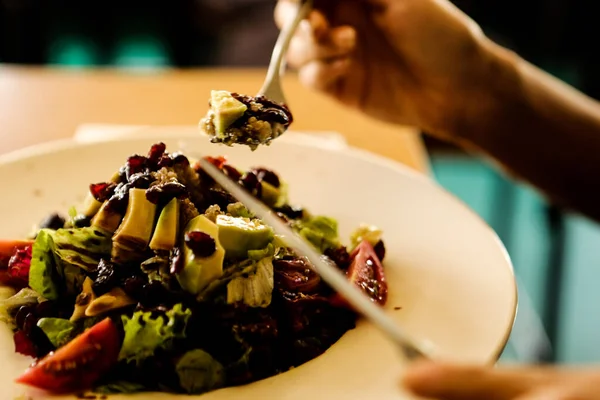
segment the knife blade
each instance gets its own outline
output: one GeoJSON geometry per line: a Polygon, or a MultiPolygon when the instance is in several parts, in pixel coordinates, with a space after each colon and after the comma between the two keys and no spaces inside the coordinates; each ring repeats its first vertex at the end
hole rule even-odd
{"type": "Polygon", "coordinates": [[[267,206],[247,191],[240,185],[203,157],[198,157],[201,168],[213,179],[257,217],[273,229],[283,242],[299,256],[304,256],[310,261],[311,267],[318,275],[336,291],[346,299],[353,308],[378,328],[391,340],[400,347],[407,359],[425,358],[433,359],[432,343],[424,341],[418,341],[407,334],[384,312],[382,307],[376,304],[357,287],[349,282],[345,274],[322,259],[322,255],[314,249],[312,245],[298,234],[283,221],[267,206]]]}

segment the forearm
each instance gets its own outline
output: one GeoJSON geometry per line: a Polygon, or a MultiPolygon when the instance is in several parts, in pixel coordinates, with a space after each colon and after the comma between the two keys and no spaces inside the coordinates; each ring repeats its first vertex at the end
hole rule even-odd
{"type": "Polygon", "coordinates": [[[475,147],[492,157],[510,172],[534,185],[549,196],[551,200],[600,220],[600,104],[553,77],[545,73],[508,51],[492,43],[486,43],[484,47],[490,56],[482,81],[487,82],[481,96],[474,96],[475,102],[471,108],[472,112],[459,124],[454,127],[453,136],[462,138],[465,145],[475,147]]]}

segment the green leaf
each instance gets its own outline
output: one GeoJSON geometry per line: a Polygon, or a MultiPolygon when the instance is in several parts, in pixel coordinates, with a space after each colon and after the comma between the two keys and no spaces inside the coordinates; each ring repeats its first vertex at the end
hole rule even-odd
{"type": "Polygon", "coordinates": [[[242,302],[251,307],[268,307],[271,303],[274,284],[274,274],[272,260],[271,258],[264,258],[257,263],[255,272],[246,276],[239,276],[229,282],[227,286],[227,303],[231,304],[242,302]]]}
{"type": "Polygon", "coordinates": [[[131,393],[141,392],[147,389],[141,384],[132,382],[124,381],[116,381],[97,387],[92,393],[103,394],[131,393]]]}
{"type": "Polygon", "coordinates": [[[72,322],[66,319],[56,318],[42,318],[38,321],[37,325],[46,335],[55,348],[57,349],[69,342],[72,336],[75,326],[72,322]]]}
{"type": "Polygon", "coordinates": [[[112,245],[111,235],[95,227],[84,227],[86,228],[60,229],[55,231],[47,229],[40,230],[32,248],[32,259],[29,280],[29,286],[48,299],[56,300],[62,287],[67,294],[77,295],[80,291],[87,273],[95,271],[101,257],[110,257],[112,245]]]}
{"type": "Polygon", "coordinates": [[[48,229],[43,229],[38,232],[37,237],[32,247],[32,257],[29,275],[29,286],[38,293],[49,300],[54,300],[58,299],[60,278],[57,270],[54,255],[54,251],[55,247],[53,237],[53,231],[48,229]]]}
{"type": "Polygon", "coordinates": [[[179,377],[179,381],[182,388],[189,394],[198,394],[217,389],[223,386],[225,382],[225,372],[224,367],[209,354],[201,349],[195,349],[184,354],[176,364],[176,371],[179,377]]]}
{"type": "Polygon", "coordinates": [[[35,291],[29,288],[22,288],[19,292],[8,298],[0,300],[0,321],[7,323],[14,329],[15,328],[14,321],[10,316],[15,311],[22,306],[37,304],[46,300],[35,291]]]}
{"type": "Polygon", "coordinates": [[[188,308],[184,311],[181,304],[177,304],[163,315],[153,318],[152,312],[143,312],[139,311],[135,312],[131,318],[125,315],[121,316],[125,333],[123,342],[119,356],[119,360],[134,361],[138,364],[145,359],[153,355],[157,348],[169,349],[174,338],[185,338],[185,331],[191,312],[188,308]]]}

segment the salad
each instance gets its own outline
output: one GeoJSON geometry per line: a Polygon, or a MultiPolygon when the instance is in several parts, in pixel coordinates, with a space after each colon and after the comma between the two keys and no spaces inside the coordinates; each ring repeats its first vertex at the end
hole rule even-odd
{"type": "Polygon", "coordinates": [[[254,97],[226,91],[218,91],[212,90],[209,102],[209,110],[204,118],[200,122],[200,129],[210,137],[212,143],[222,143],[230,146],[234,144],[247,145],[254,151],[259,145],[267,145],[285,132],[293,121],[293,117],[287,106],[273,101],[263,96],[254,97]]]}
{"type": "MultiPolygon", "coordinates": [[[[197,162],[180,153],[167,153],[164,143],[156,143],[146,155],[133,155],[105,182],[90,184],[85,202],[64,215],[52,214],[39,224],[30,238],[0,241],[0,283],[14,295],[0,300],[0,318],[13,329],[15,350],[35,360],[16,382],[56,393],[102,393],[156,391],[196,394],[255,381],[289,370],[319,356],[355,325],[357,316],[347,303],[313,272],[308,261],[290,251],[272,231],[201,170],[197,162]]],[[[270,207],[323,254],[323,258],[340,269],[377,304],[386,304],[387,289],[382,262],[386,253],[379,228],[363,224],[352,234],[348,248],[341,243],[334,218],[310,214],[306,209],[292,205],[286,195],[286,183],[274,172],[266,168],[238,169],[222,157],[207,159],[270,207]]]]}

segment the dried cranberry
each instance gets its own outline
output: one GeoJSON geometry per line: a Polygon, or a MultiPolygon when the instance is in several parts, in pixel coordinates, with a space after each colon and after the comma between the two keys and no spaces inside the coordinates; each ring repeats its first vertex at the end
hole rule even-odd
{"type": "Polygon", "coordinates": [[[229,204],[237,202],[236,200],[231,194],[227,192],[223,189],[219,187],[214,188],[209,188],[207,192],[204,193],[205,197],[205,209],[212,205],[218,205],[222,209],[226,209],[229,204]]]}
{"type": "Polygon", "coordinates": [[[98,265],[97,270],[97,275],[92,286],[94,292],[98,297],[108,292],[117,285],[118,281],[118,276],[115,270],[115,266],[111,262],[101,259],[98,265]]]}
{"type": "Polygon", "coordinates": [[[168,167],[172,167],[173,165],[173,159],[170,157],[166,155],[163,155],[158,162],[158,168],[168,167]]]}
{"type": "Polygon", "coordinates": [[[261,182],[265,182],[271,185],[276,188],[280,188],[280,181],[278,175],[273,172],[267,169],[263,168],[257,168],[252,171],[257,175],[258,180],[261,182]]]}
{"type": "Polygon", "coordinates": [[[186,246],[191,249],[194,254],[198,257],[209,257],[215,253],[216,249],[216,243],[214,239],[208,234],[200,231],[192,231],[185,234],[184,239],[186,246]]]}
{"type": "Polygon", "coordinates": [[[144,286],[147,282],[146,280],[138,276],[133,276],[125,279],[123,286],[123,290],[130,296],[135,299],[140,299],[143,295],[144,286]]]}
{"type": "Polygon", "coordinates": [[[344,246],[340,246],[340,247],[333,249],[330,248],[325,251],[325,255],[331,259],[339,268],[346,270],[350,265],[351,261],[350,256],[347,250],[344,246]]]}
{"type": "Polygon", "coordinates": [[[104,182],[102,183],[90,184],[90,192],[95,199],[100,202],[103,202],[112,196],[116,187],[116,184],[112,182],[104,182]]]}
{"type": "Polygon", "coordinates": [[[148,163],[153,166],[158,166],[158,162],[162,157],[165,152],[167,146],[163,143],[161,142],[156,144],[152,145],[147,157],[148,159],[148,163]]]}
{"type": "Polygon", "coordinates": [[[148,189],[153,181],[153,179],[150,174],[146,173],[136,173],[131,176],[129,180],[130,187],[133,188],[144,189],[148,189]]]}
{"type": "Polygon", "coordinates": [[[139,155],[133,155],[128,158],[126,165],[126,177],[129,182],[131,175],[142,172],[146,171],[148,159],[146,157],[139,155]]]}
{"type": "Polygon", "coordinates": [[[54,316],[56,313],[55,307],[52,301],[42,301],[42,302],[38,304],[35,308],[35,315],[36,315],[40,318],[46,318],[54,316]]]}
{"type": "Polygon", "coordinates": [[[15,346],[15,352],[28,356],[32,357],[36,357],[37,351],[33,342],[29,338],[23,331],[16,331],[13,338],[15,346]]]}
{"type": "Polygon", "coordinates": [[[143,286],[142,293],[141,297],[139,299],[142,304],[147,307],[152,307],[170,302],[170,293],[160,282],[156,281],[151,282],[147,283],[143,286]]]}
{"type": "Polygon", "coordinates": [[[285,215],[289,218],[292,219],[300,219],[304,217],[304,211],[302,208],[289,205],[283,205],[285,206],[275,208],[274,211],[281,213],[285,215]]]}
{"type": "Polygon", "coordinates": [[[73,218],[73,225],[75,228],[79,228],[88,227],[91,225],[91,218],[85,215],[81,214],[80,214],[73,218]]]}
{"type": "Polygon", "coordinates": [[[32,255],[32,246],[27,246],[21,249],[15,249],[13,254],[8,263],[7,272],[11,282],[15,286],[20,286],[25,287],[28,285],[29,277],[29,273],[32,255]]]}
{"type": "Polygon", "coordinates": [[[190,164],[189,159],[184,155],[180,153],[174,153],[170,155],[173,162],[173,165],[178,165],[189,166],[190,164]]]}
{"type": "Polygon", "coordinates": [[[160,184],[150,187],[146,192],[146,199],[154,204],[164,204],[168,203],[171,199],[176,198],[182,199],[189,197],[189,193],[187,190],[186,186],[178,182],[168,182],[164,184],[160,184]]]}
{"type": "Polygon", "coordinates": [[[262,186],[256,175],[252,172],[247,172],[241,177],[240,182],[244,188],[245,188],[251,193],[257,197],[261,198],[262,190],[262,186]]]}
{"type": "Polygon", "coordinates": [[[183,257],[182,253],[179,247],[175,247],[172,251],[172,253],[170,259],[170,271],[173,275],[182,271],[184,266],[183,257]]]}
{"type": "Polygon", "coordinates": [[[124,214],[128,203],[129,195],[129,190],[131,189],[131,185],[123,182],[118,184],[113,195],[109,198],[107,205],[107,209],[119,213],[124,214]]]}
{"type": "Polygon", "coordinates": [[[380,261],[383,261],[384,258],[386,253],[386,249],[383,241],[381,240],[379,240],[374,247],[375,252],[377,256],[380,261]]]}
{"type": "Polygon", "coordinates": [[[40,224],[40,228],[43,229],[48,229],[57,230],[63,228],[65,223],[65,219],[57,213],[53,213],[46,217],[40,224]]]}
{"type": "Polygon", "coordinates": [[[232,179],[236,181],[238,181],[241,177],[242,176],[240,172],[234,167],[228,164],[223,164],[222,169],[223,172],[232,179]]]}

